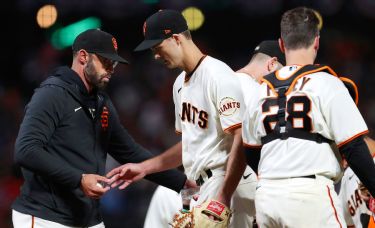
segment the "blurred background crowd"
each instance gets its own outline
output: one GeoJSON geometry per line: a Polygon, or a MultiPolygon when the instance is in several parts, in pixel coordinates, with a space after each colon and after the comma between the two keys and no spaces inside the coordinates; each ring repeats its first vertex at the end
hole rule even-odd
{"type": "MultiPolygon", "coordinates": [[[[35,89],[57,65],[71,65],[72,56],[69,45],[75,35],[85,28],[98,27],[114,35],[117,40],[120,54],[130,61],[131,65],[118,65],[107,89],[120,115],[123,125],[139,143],[157,155],[180,139],[174,132],[174,109],[172,97],[172,86],[179,71],[166,69],[163,65],[155,61],[150,51],[136,53],[132,50],[143,40],[142,26],[145,19],[158,10],[168,8],[179,10],[187,17],[191,27],[193,39],[204,52],[225,62],[235,71],[248,63],[254,47],[261,41],[267,39],[277,39],[280,33],[279,24],[282,13],[291,8],[304,5],[316,9],[323,16],[323,28],[321,32],[321,45],[316,63],[329,64],[339,75],[348,77],[357,83],[359,90],[359,107],[366,120],[372,136],[375,125],[375,82],[375,36],[373,32],[375,21],[375,1],[369,0],[223,0],[111,0],[95,1],[85,0],[75,1],[57,0],[53,1],[15,0],[7,3],[0,8],[1,15],[11,15],[3,18],[1,29],[2,44],[0,90],[0,227],[11,227],[11,203],[18,194],[22,179],[19,167],[13,163],[14,144],[23,115],[24,108],[35,89]],[[39,11],[48,4],[44,11],[39,11]]],[[[124,227],[142,227],[144,219],[155,185],[147,181],[141,181],[122,191],[112,190],[101,199],[105,223],[109,228],[124,227]]],[[[109,170],[118,164],[109,157],[107,164],[109,170]]]]}

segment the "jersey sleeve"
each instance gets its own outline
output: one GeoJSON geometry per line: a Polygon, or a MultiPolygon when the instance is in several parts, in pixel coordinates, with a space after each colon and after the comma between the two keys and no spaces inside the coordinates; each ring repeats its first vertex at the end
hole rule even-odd
{"type": "Polygon", "coordinates": [[[218,110],[220,122],[223,130],[226,131],[237,128],[242,126],[242,117],[244,112],[245,106],[241,86],[239,81],[234,72],[229,70],[223,73],[227,74],[215,81],[216,93],[215,101],[216,109],[218,110]]]}
{"type": "Polygon", "coordinates": [[[259,102],[260,97],[259,94],[259,90],[255,90],[255,91],[251,93],[251,96],[249,96],[249,100],[247,102],[245,113],[244,112],[242,123],[242,132],[243,142],[246,147],[261,147],[261,142],[260,138],[257,133],[257,128],[259,124],[257,120],[256,122],[257,105],[259,102]]]}
{"type": "Polygon", "coordinates": [[[240,83],[243,95],[244,100],[246,107],[250,104],[249,103],[253,97],[254,95],[258,95],[260,90],[260,84],[254,79],[251,76],[244,73],[236,73],[240,83]]]}
{"type": "Polygon", "coordinates": [[[52,153],[49,153],[46,147],[63,117],[65,100],[64,100],[67,95],[61,88],[52,86],[46,86],[36,90],[27,106],[24,118],[21,124],[15,145],[15,161],[21,166],[56,183],[72,188],[78,187],[80,182],[83,171],[76,168],[71,165],[52,153]]]}
{"type": "Polygon", "coordinates": [[[334,91],[334,95],[332,97],[323,108],[322,112],[327,122],[336,143],[339,147],[362,135],[367,133],[368,129],[364,120],[348,91],[341,82],[337,79],[331,89],[329,90],[334,91]]]}
{"type": "Polygon", "coordinates": [[[341,203],[345,220],[347,224],[347,226],[351,226],[354,225],[353,222],[352,218],[349,211],[348,199],[346,198],[348,194],[347,192],[350,183],[348,179],[348,173],[347,175],[348,170],[346,170],[344,175],[341,180],[340,185],[340,189],[338,195],[338,197],[341,203]]]}
{"type": "Polygon", "coordinates": [[[181,123],[181,119],[179,114],[180,112],[180,91],[182,88],[182,86],[180,82],[179,84],[180,78],[178,77],[175,82],[173,86],[173,100],[175,108],[175,130],[177,134],[182,134],[181,123]]]}

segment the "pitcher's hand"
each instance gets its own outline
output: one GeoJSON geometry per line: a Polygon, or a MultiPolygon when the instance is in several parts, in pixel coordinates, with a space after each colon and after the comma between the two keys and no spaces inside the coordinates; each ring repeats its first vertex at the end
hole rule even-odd
{"type": "Polygon", "coordinates": [[[110,179],[111,187],[113,188],[119,186],[119,190],[120,188],[121,190],[125,188],[132,183],[137,181],[143,178],[146,174],[145,170],[144,170],[140,164],[132,163],[128,163],[124,165],[123,165],[112,170],[106,175],[110,179]]]}
{"type": "Polygon", "coordinates": [[[85,195],[91,198],[98,199],[107,192],[107,191],[111,188],[105,184],[111,183],[110,182],[110,180],[105,177],[99,175],[93,174],[82,174],[82,176],[80,186],[83,191],[85,195]]]}

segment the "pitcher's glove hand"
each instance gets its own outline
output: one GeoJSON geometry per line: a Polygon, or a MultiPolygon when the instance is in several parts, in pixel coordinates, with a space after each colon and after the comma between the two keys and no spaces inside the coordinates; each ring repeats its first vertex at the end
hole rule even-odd
{"type": "Polygon", "coordinates": [[[358,185],[359,194],[361,198],[365,201],[367,208],[373,213],[375,213],[375,199],[370,193],[368,189],[360,182],[358,185]]]}
{"type": "Polygon", "coordinates": [[[368,202],[371,196],[371,195],[368,189],[364,186],[362,182],[361,182],[359,183],[358,184],[358,188],[360,197],[365,201],[368,202]]]}
{"type": "Polygon", "coordinates": [[[210,199],[212,200],[205,201],[203,204],[193,207],[192,211],[185,213],[181,212],[175,215],[172,224],[171,224],[173,228],[227,228],[229,224],[230,218],[232,214],[231,210],[227,206],[223,204],[218,201],[210,199]]]}
{"type": "Polygon", "coordinates": [[[212,199],[206,201],[202,204],[195,207],[194,207],[193,211],[194,217],[194,223],[195,227],[200,228],[200,227],[205,228],[227,228],[229,224],[230,218],[232,214],[230,208],[218,201],[212,199]]]}
{"type": "Polygon", "coordinates": [[[193,212],[191,211],[187,211],[181,210],[176,214],[174,215],[172,223],[170,223],[171,227],[174,228],[192,228],[194,227],[193,218],[193,212]]]}

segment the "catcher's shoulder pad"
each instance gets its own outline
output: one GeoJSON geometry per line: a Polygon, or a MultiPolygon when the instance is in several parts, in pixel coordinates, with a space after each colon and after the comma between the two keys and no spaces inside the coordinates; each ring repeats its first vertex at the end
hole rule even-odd
{"type": "Polygon", "coordinates": [[[278,89],[282,87],[286,88],[287,89],[285,94],[288,95],[293,89],[296,84],[297,80],[306,75],[318,72],[325,72],[337,77],[337,75],[329,66],[325,65],[315,64],[310,64],[312,65],[307,65],[303,66],[300,68],[293,74],[290,77],[285,79],[281,79],[278,75],[278,71],[273,72],[265,76],[261,79],[261,81],[266,83],[274,93],[277,97],[278,95],[278,89]]]}
{"type": "Polygon", "coordinates": [[[346,77],[339,77],[339,78],[344,84],[347,89],[348,89],[349,93],[354,101],[357,106],[358,104],[359,98],[359,94],[358,89],[355,83],[355,82],[350,79],[346,77]]]}

